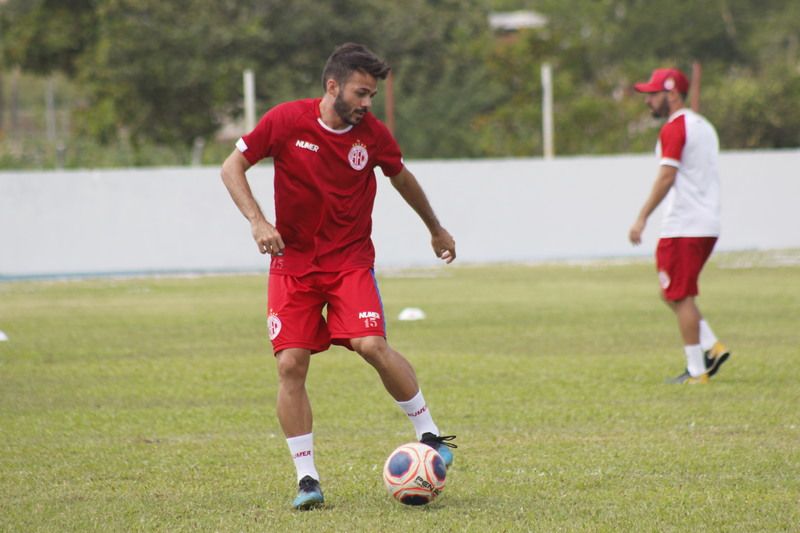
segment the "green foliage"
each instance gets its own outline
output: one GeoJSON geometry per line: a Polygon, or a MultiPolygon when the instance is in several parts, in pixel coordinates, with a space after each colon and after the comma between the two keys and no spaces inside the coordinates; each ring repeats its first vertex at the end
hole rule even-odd
{"type": "MultiPolygon", "coordinates": [[[[518,2],[515,7],[536,9],[546,14],[550,22],[545,30],[525,30],[510,38],[497,40],[494,50],[487,57],[487,68],[495,74],[498,70],[511,94],[509,101],[481,120],[482,131],[479,138],[485,151],[496,154],[492,141],[516,155],[541,152],[537,115],[540,97],[538,66],[546,60],[554,65],[556,117],[555,132],[556,152],[563,154],[601,153],[649,150],[654,141],[649,128],[640,127],[648,113],[639,96],[632,93],[632,82],[646,78],[655,66],[677,66],[690,74],[693,60],[703,64],[702,109],[717,125],[724,148],[783,147],[800,145],[797,128],[798,101],[797,77],[800,70],[800,6],[788,0],[726,0],[710,5],[690,1],[584,0],[569,2],[546,0],[536,2],[518,2]]],[[[512,2],[494,2],[508,10],[512,2]]]]}
{"type": "Polygon", "coordinates": [[[96,10],[99,0],[73,0],[66,2],[55,0],[10,0],[0,6],[0,38],[9,64],[22,66],[27,71],[43,74],[58,70],[74,76],[76,70],[76,62],[80,57],[93,43],[96,37],[96,10]]]}
{"type": "Polygon", "coordinates": [[[767,146],[779,148],[800,146],[800,108],[797,104],[800,99],[800,72],[777,68],[768,76],[753,76],[746,72],[734,71],[725,76],[725,85],[711,88],[705,96],[714,105],[709,108],[709,117],[714,121],[718,128],[722,144],[746,148],[757,148],[767,146]]]}
{"type": "Polygon", "coordinates": [[[798,411],[800,255],[796,253],[715,255],[703,274],[702,308],[718,335],[733,349],[733,356],[707,387],[664,385],[663,378],[679,373],[685,363],[672,313],[656,297],[656,279],[650,260],[628,264],[450,267],[380,277],[391,343],[414,364],[433,415],[443,431],[456,434],[459,445],[443,496],[427,508],[405,508],[388,499],[379,477],[383,460],[395,446],[414,437],[412,427],[386,393],[372,367],[341,347],[313,357],[308,386],[314,410],[316,456],[328,504],[322,510],[297,514],[289,508],[295,485],[294,469],[274,413],[277,379],[264,328],[264,277],[250,276],[0,283],[0,327],[9,337],[0,347],[0,531],[327,531],[609,532],[624,531],[793,531],[800,522],[800,460],[798,411]],[[406,306],[422,306],[428,317],[422,322],[401,322],[394,318],[406,306]]]}
{"type": "MultiPolygon", "coordinates": [[[[467,42],[462,33],[473,31],[468,28],[462,28],[456,32],[462,34],[456,41],[460,45],[447,48],[447,57],[440,57],[437,65],[426,65],[426,72],[412,61],[400,62],[396,68],[398,88],[394,91],[398,102],[396,134],[404,152],[418,158],[455,157],[476,157],[488,154],[475,142],[477,117],[482,113],[490,113],[502,100],[505,92],[482,66],[484,49],[490,42],[487,35],[483,39],[473,36],[473,42],[467,42]]],[[[479,26],[476,21],[475,32],[479,26]]]]}
{"type": "MultiPolygon", "coordinates": [[[[654,131],[640,97],[632,92],[632,82],[646,78],[654,67],[673,65],[690,72],[694,60],[703,63],[702,110],[717,125],[724,149],[798,146],[798,78],[800,70],[800,4],[793,0],[720,0],[711,4],[686,0],[436,0],[362,0],[321,2],[314,0],[180,0],[172,3],[153,0],[79,0],[72,2],[10,0],[0,4],[0,67],[19,65],[27,72],[49,75],[64,72],[81,93],[71,104],[70,135],[81,139],[70,144],[130,144],[136,152],[159,154],[148,147],[161,145],[185,154],[198,138],[210,145],[222,125],[240,124],[243,69],[255,70],[259,113],[284,100],[320,95],[321,66],[336,43],[362,41],[388,59],[394,70],[396,133],[407,157],[531,156],[542,153],[540,66],[546,61],[553,66],[555,89],[555,141],[557,154],[609,153],[650,150],[654,131]],[[547,27],[494,34],[487,25],[490,10],[533,9],[548,17],[547,27]]],[[[379,117],[386,111],[380,99],[374,110],[379,117]]],[[[8,153],[0,153],[0,162],[17,161],[8,153]]],[[[86,158],[77,166],[94,166],[96,162],[86,158]]]]}
{"type": "Polygon", "coordinates": [[[105,3],[99,13],[98,40],[92,54],[86,57],[80,82],[93,94],[94,107],[102,112],[85,115],[89,130],[105,140],[121,127],[127,128],[134,143],[146,140],[172,145],[190,145],[196,137],[209,137],[220,125],[219,107],[222,103],[215,97],[231,90],[235,85],[224,54],[237,44],[232,28],[227,32],[218,31],[218,20],[227,20],[227,3],[210,1],[163,2],[155,0],[120,0],[105,3]]]}

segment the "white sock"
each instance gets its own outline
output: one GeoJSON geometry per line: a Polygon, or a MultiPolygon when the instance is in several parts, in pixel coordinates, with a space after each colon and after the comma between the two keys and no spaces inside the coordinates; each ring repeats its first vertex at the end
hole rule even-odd
{"type": "Polygon", "coordinates": [[[421,438],[422,434],[429,432],[439,436],[439,430],[433,421],[432,417],[420,389],[414,397],[406,401],[397,401],[398,406],[405,412],[413,424],[416,433],[417,441],[421,438]]]}
{"type": "Polygon", "coordinates": [[[718,340],[709,325],[705,319],[701,319],[699,323],[700,340],[700,344],[703,350],[704,351],[708,351],[715,345],[718,340]]]}
{"type": "Polygon", "coordinates": [[[687,358],[687,370],[692,377],[696,377],[705,373],[706,371],[704,356],[700,343],[696,345],[688,345],[684,346],[685,353],[687,358]]]}
{"type": "Polygon", "coordinates": [[[298,482],[307,475],[319,481],[320,478],[314,463],[313,442],[313,432],[309,434],[288,438],[286,440],[296,468],[298,482]]]}

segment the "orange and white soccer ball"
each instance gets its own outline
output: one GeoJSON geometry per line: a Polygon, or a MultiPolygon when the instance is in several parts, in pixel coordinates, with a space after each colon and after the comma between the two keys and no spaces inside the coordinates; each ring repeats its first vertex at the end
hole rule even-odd
{"type": "Polygon", "coordinates": [[[443,460],[438,452],[429,446],[418,442],[412,442],[400,446],[393,451],[386,460],[383,471],[384,482],[390,495],[401,503],[408,505],[424,505],[432,501],[441,493],[445,486],[447,468],[443,460]]]}

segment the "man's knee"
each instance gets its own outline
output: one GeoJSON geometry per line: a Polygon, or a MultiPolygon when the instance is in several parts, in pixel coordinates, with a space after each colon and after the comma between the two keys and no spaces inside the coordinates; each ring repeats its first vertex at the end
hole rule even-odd
{"type": "Polygon", "coordinates": [[[389,355],[390,349],[387,342],[383,337],[375,336],[351,339],[351,344],[356,352],[366,360],[371,363],[382,359],[389,355]]]}
{"type": "Polygon", "coordinates": [[[276,354],[277,368],[278,374],[280,379],[285,382],[304,382],[308,371],[310,355],[306,350],[285,349],[276,354]]]}
{"type": "Polygon", "coordinates": [[[671,309],[676,312],[686,300],[686,298],[676,299],[668,299],[662,290],[660,296],[663,302],[671,309]]]}
{"type": "Polygon", "coordinates": [[[695,307],[694,298],[690,296],[687,296],[677,300],[674,300],[672,303],[673,307],[678,310],[690,309],[695,307]]]}

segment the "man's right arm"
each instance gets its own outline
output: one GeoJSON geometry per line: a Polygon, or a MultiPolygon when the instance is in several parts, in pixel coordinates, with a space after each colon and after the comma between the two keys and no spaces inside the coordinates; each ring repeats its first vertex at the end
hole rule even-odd
{"type": "Polygon", "coordinates": [[[246,177],[246,171],[252,166],[238,149],[234,149],[232,153],[227,157],[222,166],[221,174],[222,180],[237,207],[250,223],[253,237],[257,244],[260,253],[264,254],[268,253],[276,255],[282,255],[285,246],[280,235],[275,227],[267,221],[253,194],[246,177]]]}
{"type": "Polygon", "coordinates": [[[646,225],[647,220],[652,213],[658,206],[667,194],[674,183],[677,175],[677,167],[669,165],[661,165],[659,168],[659,173],[653,185],[651,192],[640,211],[636,220],[629,230],[629,239],[632,244],[637,245],[641,243],[642,234],[646,225]]]}

